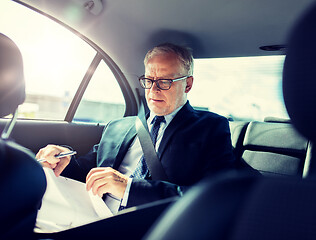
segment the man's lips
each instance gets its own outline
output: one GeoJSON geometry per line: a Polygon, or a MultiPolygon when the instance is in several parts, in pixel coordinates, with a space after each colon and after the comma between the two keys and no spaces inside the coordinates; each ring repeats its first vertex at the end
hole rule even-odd
{"type": "Polygon", "coordinates": [[[163,100],[156,99],[150,98],[151,101],[156,102],[163,102],[163,100]]]}

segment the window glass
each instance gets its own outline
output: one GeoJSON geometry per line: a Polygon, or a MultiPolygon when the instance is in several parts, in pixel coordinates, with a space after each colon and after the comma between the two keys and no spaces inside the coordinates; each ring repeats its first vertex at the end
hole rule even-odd
{"type": "MultiPolygon", "coordinates": [[[[24,70],[26,86],[26,100],[24,104],[19,107],[19,117],[33,119],[64,120],[70,104],[84,76],[96,54],[96,50],[72,32],[50,19],[23,6],[11,1],[0,1],[0,32],[8,36],[17,44],[21,51],[24,62],[24,70]]],[[[86,94],[81,105],[81,111],[76,116],[78,120],[91,121],[99,120],[103,117],[109,118],[118,116],[122,117],[125,109],[124,99],[116,80],[107,65],[103,62],[96,71],[91,80],[91,88],[90,93],[86,94]],[[91,107],[92,101],[94,106],[100,106],[97,108],[91,107]],[[107,105],[105,107],[105,101],[109,101],[107,105]],[[98,110],[94,114],[92,110],[98,110]],[[99,83],[92,83],[95,81],[99,83]]]]}
{"type": "Polygon", "coordinates": [[[263,121],[265,117],[289,118],[286,112],[283,101],[282,92],[282,72],[284,56],[266,56],[262,57],[249,57],[229,58],[207,59],[195,59],[194,66],[194,84],[192,89],[188,96],[191,104],[195,107],[215,112],[234,120],[254,120],[263,121]]]}
{"type": "Polygon", "coordinates": [[[124,115],[125,109],[125,103],[123,95],[121,90],[113,74],[104,62],[105,61],[101,61],[92,78],[84,94],[76,113],[74,117],[74,121],[81,122],[98,122],[96,123],[105,122],[116,118],[120,118],[124,115]]]}
{"type": "Polygon", "coordinates": [[[93,49],[81,39],[63,27],[51,20],[14,2],[8,1],[1,1],[0,8],[0,31],[12,39],[18,46],[21,50],[24,62],[24,71],[26,87],[26,100],[24,104],[20,106],[19,111],[20,117],[26,118],[63,120],[71,100],[79,85],[79,84],[95,54],[95,50],[93,49]]]}

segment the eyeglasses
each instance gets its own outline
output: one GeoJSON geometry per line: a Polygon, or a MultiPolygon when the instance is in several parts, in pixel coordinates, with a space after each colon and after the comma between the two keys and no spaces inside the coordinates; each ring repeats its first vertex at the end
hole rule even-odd
{"type": "Polygon", "coordinates": [[[187,78],[191,76],[185,76],[174,79],[163,79],[153,80],[149,78],[147,78],[143,75],[144,76],[139,77],[140,84],[142,88],[146,89],[150,89],[153,85],[154,81],[155,82],[158,88],[162,90],[169,90],[171,87],[172,82],[174,82],[186,79],[187,78]]]}

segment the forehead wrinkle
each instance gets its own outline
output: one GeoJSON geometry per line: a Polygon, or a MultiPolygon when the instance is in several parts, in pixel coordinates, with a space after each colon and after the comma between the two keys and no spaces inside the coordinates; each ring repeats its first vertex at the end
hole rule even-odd
{"type": "Polygon", "coordinates": [[[146,75],[150,76],[161,77],[172,77],[177,73],[168,73],[168,68],[159,67],[157,68],[154,66],[150,67],[150,65],[147,69],[146,67],[146,72],[145,70],[146,75]]]}

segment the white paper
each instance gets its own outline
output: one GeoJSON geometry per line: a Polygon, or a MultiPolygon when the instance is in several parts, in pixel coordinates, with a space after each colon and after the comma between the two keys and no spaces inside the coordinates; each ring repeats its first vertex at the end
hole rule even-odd
{"type": "Polygon", "coordinates": [[[46,175],[47,183],[47,188],[43,198],[41,207],[38,213],[35,231],[38,232],[54,232],[68,229],[70,228],[79,226],[106,218],[113,215],[102,199],[97,195],[93,195],[91,191],[87,192],[86,187],[84,183],[60,176],[61,177],[56,177],[53,170],[44,167],[44,171],[46,175]]]}

